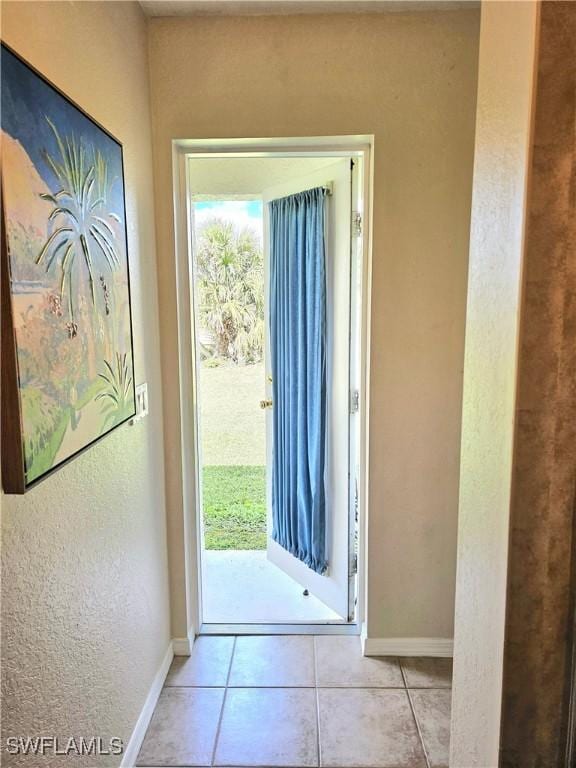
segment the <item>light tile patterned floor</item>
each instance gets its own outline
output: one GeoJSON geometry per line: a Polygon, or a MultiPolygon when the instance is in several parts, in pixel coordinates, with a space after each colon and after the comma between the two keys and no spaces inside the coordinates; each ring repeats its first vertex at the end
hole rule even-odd
{"type": "Polygon", "coordinates": [[[148,768],[203,766],[313,768],[445,768],[448,764],[450,706],[451,660],[424,658],[362,658],[358,636],[257,636],[251,637],[201,637],[196,641],[191,658],[177,657],[173,662],[136,764],[148,768]]]}

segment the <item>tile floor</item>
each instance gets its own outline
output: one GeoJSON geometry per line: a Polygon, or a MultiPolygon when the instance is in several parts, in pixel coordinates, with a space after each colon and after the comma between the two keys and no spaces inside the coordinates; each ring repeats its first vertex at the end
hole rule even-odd
{"type": "Polygon", "coordinates": [[[363,658],[358,636],[273,636],[207,637],[197,639],[191,657],[175,657],[153,716],[136,765],[155,768],[189,766],[246,766],[294,768],[442,768],[447,766],[450,710],[451,660],[426,658],[363,658]]]}

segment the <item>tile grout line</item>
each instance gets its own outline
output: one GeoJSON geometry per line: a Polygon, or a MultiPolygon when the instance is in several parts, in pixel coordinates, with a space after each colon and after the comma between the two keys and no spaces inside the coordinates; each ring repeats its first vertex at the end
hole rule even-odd
{"type": "MultiPolygon", "coordinates": [[[[398,691],[407,689],[405,684],[399,685],[348,685],[344,684],[322,685],[253,685],[244,684],[240,685],[229,685],[228,687],[232,689],[264,689],[268,690],[279,689],[300,690],[304,689],[335,690],[368,690],[372,691],[387,690],[394,690],[398,691]]],[[[180,684],[178,685],[170,685],[164,686],[169,690],[179,688],[186,688],[221,689],[225,687],[224,685],[212,685],[204,684],[200,685],[192,684],[180,684]]],[[[412,686],[410,690],[451,690],[449,687],[443,686],[412,686]]]]}
{"type": "Polygon", "coordinates": [[[401,661],[398,658],[398,660],[408,699],[410,708],[423,752],[427,768],[431,768],[431,764],[416,714],[407,681],[401,661]]]}
{"type": "Polygon", "coordinates": [[[317,668],[317,659],[316,636],[312,636],[313,644],[313,658],[315,691],[316,713],[317,737],[317,743],[318,765],[320,768],[321,764],[321,741],[320,726],[319,703],[318,673],[317,668]]]}
{"type": "MultiPolygon", "coordinates": [[[[382,685],[378,686],[370,685],[304,685],[290,685],[286,684],[268,685],[240,684],[242,685],[229,685],[229,689],[242,689],[246,690],[253,689],[259,689],[272,690],[276,689],[297,690],[308,690],[317,688],[320,690],[369,690],[373,691],[386,690],[394,690],[398,691],[405,690],[406,685],[382,685]]],[[[178,686],[170,686],[170,688],[203,688],[212,689],[225,687],[222,685],[180,685],[178,686]]],[[[451,690],[447,688],[433,687],[427,688],[413,688],[413,690],[451,690]]]]}
{"type": "Polygon", "coordinates": [[[229,682],[231,674],[232,666],[234,659],[236,644],[237,640],[237,636],[234,636],[234,638],[226,680],[224,690],[224,694],[216,731],[210,766],[214,766],[217,748],[219,739],[226,701],[229,682]]]}

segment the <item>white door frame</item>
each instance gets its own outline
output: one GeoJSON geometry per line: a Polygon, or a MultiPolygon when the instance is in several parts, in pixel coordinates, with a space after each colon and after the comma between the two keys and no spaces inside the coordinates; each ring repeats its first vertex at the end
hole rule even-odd
{"type": "Polygon", "coordinates": [[[356,136],[248,139],[211,139],[173,140],[172,145],[177,309],[178,323],[179,391],[181,421],[180,428],[185,566],[184,571],[188,625],[197,633],[301,633],[359,634],[362,624],[366,622],[366,540],[368,491],[370,324],[372,223],[373,135],[356,136]],[[201,558],[201,482],[197,414],[196,344],[193,307],[194,303],[191,216],[188,157],[262,157],[323,156],[354,156],[363,158],[363,202],[362,221],[363,233],[359,267],[361,271],[360,353],[359,432],[358,564],[356,613],[353,622],[348,624],[262,624],[202,625],[202,603],[200,570],[201,558]]]}

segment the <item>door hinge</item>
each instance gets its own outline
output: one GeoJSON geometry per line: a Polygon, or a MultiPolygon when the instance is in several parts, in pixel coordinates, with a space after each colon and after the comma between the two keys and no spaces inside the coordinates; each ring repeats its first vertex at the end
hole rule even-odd
{"type": "Polygon", "coordinates": [[[359,390],[352,390],[350,393],[350,414],[357,413],[359,410],[359,390]]]}
{"type": "Polygon", "coordinates": [[[352,223],[353,236],[362,236],[362,214],[358,212],[353,212],[352,223]]]}
{"type": "Polygon", "coordinates": [[[358,569],[358,557],[356,553],[354,553],[350,559],[349,576],[352,576],[357,575],[358,569]]]}

